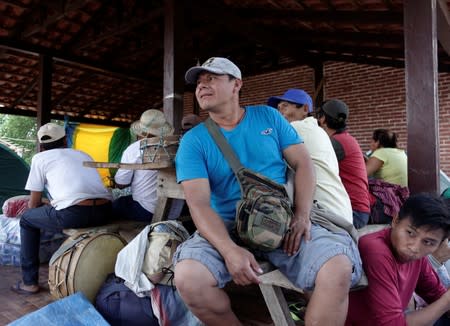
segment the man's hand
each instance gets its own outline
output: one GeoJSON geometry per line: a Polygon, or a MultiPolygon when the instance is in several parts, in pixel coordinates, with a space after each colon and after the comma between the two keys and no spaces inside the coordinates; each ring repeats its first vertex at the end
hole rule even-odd
{"type": "Polygon", "coordinates": [[[239,285],[248,285],[253,283],[258,284],[261,282],[257,276],[263,272],[252,253],[245,249],[236,245],[232,249],[227,251],[223,256],[228,270],[232,277],[234,282],[239,285]]]}
{"type": "Polygon", "coordinates": [[[306,241],[309,241],[311,236],[310,237],[311,223],[309,217],[305,218],[299,217],[294,217],[291,221],[289,232],[285,236],[283,246],[283,250],[290,256],[296,253],[299,249],[302,237],[304,237],[306,241]]]}
{"type": "Polygon", "coordinates": [[[448,239],[445,239],[441,244],[436,251],[432,253],[432,255],[436,260],[442,264],[443,264],[448,260],[450,259],[450,248],[448,245],[448,239]]]}

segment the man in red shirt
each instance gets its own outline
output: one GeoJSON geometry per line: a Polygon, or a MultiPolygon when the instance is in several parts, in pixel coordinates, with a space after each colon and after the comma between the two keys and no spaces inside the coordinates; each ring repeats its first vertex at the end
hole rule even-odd
{"type": "Polygon", "coordinates": [[[450,292],[446,290],[428,261],[427,256],[435,251],[439,246],[450,235],[450,214],[444,200],[430,194],[420,194],[408,198],[400,210],[398,217],[394,218],[391,228],[385,229],[362,237],[359,242],[359,248],[369,285],[364,289],[350,293],[349,310],[346,325],[432,325],[446,312],[450,310],[450,292]],[[414,291],[429,304],[425,308],[408,312],[407,307],[414,291]]]}
{"type": "Polygon", "coordinates": [[[319,124],[329,135],[339,163],[339,175],[350,198],[353,212],[353,223],[355,227],[359,229],[368,223],[370,212],[370,206],[368,180],[364,158],[360,147],[356,139],[347,132],[347,127],[346,123],[349,113],[348,106],[342,101],[336,99],[326,100],[318,110],[316,114],[319,124]]]}

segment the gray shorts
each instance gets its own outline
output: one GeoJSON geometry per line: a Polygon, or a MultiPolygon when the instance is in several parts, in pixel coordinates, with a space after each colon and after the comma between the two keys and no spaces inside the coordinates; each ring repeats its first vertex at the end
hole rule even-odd
{"type": "MultiPolygon", "coordinates": [[[[312,224],[311,231],[311,239],[308,243],[302,240],[300,249],[294,256],[288,256],[281,248],[270,252],[252,251],[256,258],[268,260],[275,266],[296,286],[304,290],[309,291],[314,290],[315,280],[318,272],[323,265],[331,258],[338,255],[346,255],[353,264],[351,286],[355,286],[358,282],[362,274],[362,265],[361,260],[357,246],[350,236],[346,233],[334,233],[316,224],[312,224]]],[[[219,288],[223,288],[232,278],[226,267],[224,260],[218,251],[204,238],[196,231],[190,238],[179,246],[174,256],[174,264],[185,259],[192,259],[198,261],[207,267],[216,280],[219,288]]]]}

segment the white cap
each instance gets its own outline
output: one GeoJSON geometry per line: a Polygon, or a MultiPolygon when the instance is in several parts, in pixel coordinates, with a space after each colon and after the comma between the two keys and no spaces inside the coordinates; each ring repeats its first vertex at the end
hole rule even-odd
{"type": "Polygon", "coordinates": [[[39,143],[48,143],[56,141],[62,138],[66,135],[64,127],[54,123],[48,123],[44,125],[39,128],[37,135],[39,143]]]}
{"type": "Polygon", "coordinates": [[[226,75],[224,74],[230,75],[238,79],[242,79],[241,71],[234,63],[229,60],[225,58],[219,57],[212,57],[207,60],[200,66],[195,66],[188,69],[185,75],[185,79],[188,84],[195,84],[197,81],[199,73],[206,71],[216,74],[221,75],[226,75]]]}

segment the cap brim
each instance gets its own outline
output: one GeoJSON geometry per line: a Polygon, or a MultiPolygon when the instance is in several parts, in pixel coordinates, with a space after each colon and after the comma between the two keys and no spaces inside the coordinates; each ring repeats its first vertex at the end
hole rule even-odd
{"type": "Polygon", "coordinates": [[[185,79],[188,84],[196,84],[197,82],[198,76],[200,73],[205,71],[210,72],[214,74],[221,75],[228,74],[228,72],[224,72],[223,70],[209,67],[208,68],[200,66],[196,66],[189,69],[188,69],[185,75],[185,79]]]}
{"type": "Polygon", "coordinates": [[[267,102],[267,105],[273,107],[277,109],[277,107],[280,101],[284,100],[288,100],[280,96],[272,96],[274,97],[270,97],[267,102]]]}
{"type": "Polygon", "coordinates": [[[308,106],[308,112],[313,112],[313,109],[311,104],[307,103],[299,103],[297,102],[293,99],[281,96],[272,96],[274,97],[270,97],[267,102],[267,105],[273,107],[277,109],[278,105],[280,101],[285,101],[297,104],[298,105],[303,105],[307,104],[308,106]]]}

